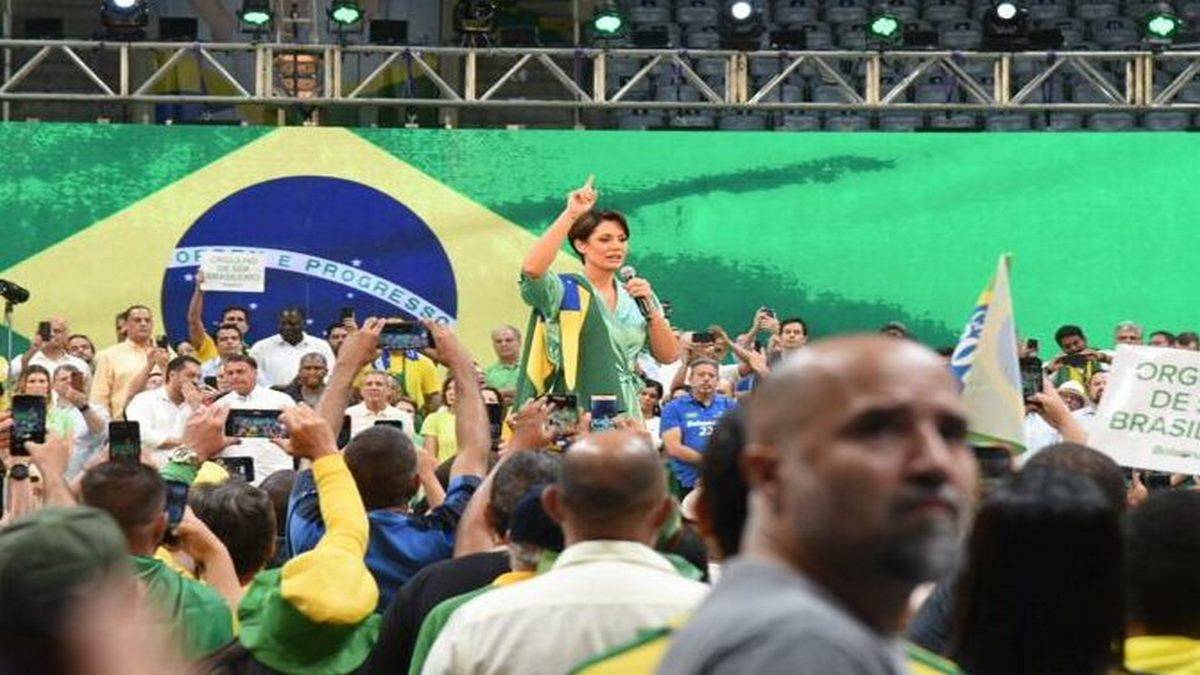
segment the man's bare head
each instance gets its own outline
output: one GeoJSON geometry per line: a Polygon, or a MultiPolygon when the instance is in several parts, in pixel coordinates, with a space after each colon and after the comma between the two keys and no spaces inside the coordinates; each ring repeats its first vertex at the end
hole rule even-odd
{"type": "Polygon", "coordinates": [[[814,576],[857,570],[873,578],[913,584],[935,578],[952,566],[968,513],[975,477],[975,461],[966,441],[966,415],[954,380],[936,354],[917,344],[876,335],[841,337],[815,343],[786,360],[760,388],[750,409],[749,440],[744,465],[753,496],[752,540],[814,576]]]}
{"type": "Polygon", "coordinates": [[[565,455],[560,481],[543,492],[543,501],[548,513],[563,526],[567,545],[586,540],[613,539],[652,543],[659,528],[669,516],[673,505],[666,491],[664,469],[658,455],[640,434],[624,431],[612,431],[588,436],[574,443],[565,455]]]}

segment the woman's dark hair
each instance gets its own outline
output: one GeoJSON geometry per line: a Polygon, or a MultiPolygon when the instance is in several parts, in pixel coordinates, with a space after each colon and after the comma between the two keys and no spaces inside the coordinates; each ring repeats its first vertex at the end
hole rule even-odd
{"type": "Polygon", "coordinates": [[[1200,493],[1192,490],[1153,493],[1146,502],[1126,515],[1125,528],[1127,563],[1127,594],[1130,618],[1150,635],[1200,636],[1200,614],[1196,611],[1193,598],[1200,589],[1200,531],[1194,526],[1200,517],[1200,493]]]}
{"type": "Polygon", "coordinates": [[[702,489],[700,497],[708,526],[719,547],[722,559],[732,558],[740,552],[740,544],[748,515],[748,486],[740,470],[740,464],[746,439],[745,414],[743,407],[738,407],[723,416],[717,424],[709,440],[703,457],[700,478],[702,489]]]}
{"type": "Polygon", "coordinates": [[[602,222],[609,221],[617,223],[624,232],[627,238],[631,235],[625,215],[615,211],[601,211],[591,210],[580,216],[572,225],[568,233],[568,241],[571,245],[571,250],[581,261],[585,258],[574,246],[574,242],[587,240],[602,222]]]}
{"type": "Polygon", "coordinates": [[[952,659],[972,675],[1056,673],[1100,674],[1123,665],[1124,613],[1123,556],[1118,512],[1090,479],[1054,467],[1028,467],[992,494],[979,511],[969,543],[967,564],[955,590],[955,620],[952,659]]]}
{"type": "Polygon", "coordinates": [[[30,364],[25,369],[19,379],[17,390],[18,393],[24,393],[25,387],[29,377],[35,374],[43,374],[49,382],[53,382],[50,372],[43,366],[36,364],[30,364]]]}
{"type": "Polygon", "coordinates": [[[657,401],[654,406],[653,411],[653,415],[657,417],[661,415],[664,392],[662,384],[655,380],[643,376],[643,389],[649,388],[655,390],[657,395],[657,401]]]}

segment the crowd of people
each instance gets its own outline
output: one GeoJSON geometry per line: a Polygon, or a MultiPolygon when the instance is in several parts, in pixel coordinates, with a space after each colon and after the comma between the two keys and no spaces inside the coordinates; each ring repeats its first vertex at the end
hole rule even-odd
{"type": "MultiPolygon", "coordinates": [[[[316,336],[301,308],[282,311],[274,334],[250,341],[261,318],[242,306],[225,308],[216,327],[205,326],[201,277],[188,309],[189,338],[170,346],[156,337],[154,310],[134,305],[116,317],[117,344],[102,349],[55,316],[12,364],[5,398],[39,396],[46,404],[44,441],[12,442],[12,414],[0,411],[0,449],[5,471],[0,566],[0,672],[27,673],[820,673],[1200,673],[1200,612],[1193,609],[1200,559],[1200,496],[1189,477],[1127,471],[1085,443],[1113,356],[1068,324],[1054,336],[1061,353],[1046,360],[1043,390],[1029,398],[1025,452],[969,445],[967,413],[945,352],[921,346],[895,321],[872,333],[812,341],[806,321],[760,306],[735,337],[719,326],[684,332],[672,327],[645,279],[619,278],[630,231],[621,214],[597,210],[590,180],[525,259],[520,290],[532,311],[526,330],[507,324],[492,331],[495,362],[481,363],[446,325],[426,321],[430,347],[396,352],[379,346],[391,319],[343,317],[316,336]],[[140,457],[117,456],[113,423],[137,422],[140,457]],[[568,242],[584,263],[583,275],[551,275],[549,261],[568,242]]],[[[1197,349],[1196,333],[1152,333],[1122,322],[1113,342],[1197,349]]]]}

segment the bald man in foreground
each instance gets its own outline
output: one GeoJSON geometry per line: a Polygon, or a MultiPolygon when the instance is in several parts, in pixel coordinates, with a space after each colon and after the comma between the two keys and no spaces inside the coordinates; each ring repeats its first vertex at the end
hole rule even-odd
{"type": "Polygon", "coordinates": [[[974,456],[966,444],[966,416],[953,379],[936,354],[914,343],[874,335],[840,338],[817,343],[797,353],[770,375],[749,407],[749,440],[742,463],[750,489],[750,512],[740,558],[726,566],[721,581],[687,625],[677,635],[659,672],[667,675],[757,673],[889,675],[906,672],[897,635],[908,598],[916,585],[937,579],[953,567],[969,512],[976,472],[974,456]]]}
{"type": "Polygon", "coordinates": [[[543,507],[563,529],[566,547],[550,570],[531,580],[489,592],[457,609],[436,641],[422,672],[459,675],[565,673],[582,660],[634,637],[639,630],[658,628],[670,619],[697,607],[708,587],[680,576],[669,562],[651,548],[658,531],[675,508],[666,491],[665,471],[656,451],[639,435],[622,430],[588,436],[574,444],[565,455],[560,481],[543,492],[543,507]]]}

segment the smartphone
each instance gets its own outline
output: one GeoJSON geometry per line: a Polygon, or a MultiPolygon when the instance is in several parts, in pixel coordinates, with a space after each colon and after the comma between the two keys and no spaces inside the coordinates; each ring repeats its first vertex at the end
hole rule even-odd
{"type": "Polygon", "coordinates": [[[576,394],[547,394],[547,401],[552,407],[548,415],[548,423],[561,433],[573,429],[578,423],[579,419],[578,400],[576,394]]]}
{"type": "Polygon", "coordinates": [[[1027,401],[1031,399],[1034,395],[1042,391],[1043,385],[1043,378],[1042,361],[1038,358],[1034,356],[1019,358],[1019,365],[1023,399],[1027,401]]]}
{"type": "Polygon", "coordinates": [[[340,313],[340,321],[344,322],[348,319],[355,319],[355,308],[347,306],[341,308],[340,313]]]}
{"type": "Polygon", "coordinates": [[[710,344],[715,342],[715,335],[709,331],[695,331],[692,335],[692,344],[710,344]]]}
{"type": "Polygon", "coordinates": [[[1141,476],[1142,482],[1148,490],[1154,491],[1170,489],[1171,473],[1152,471],[1143,471],[1141,476]]]}
{"type": "Polygon", "coordinates": [[[43,321],[38,323],[37,334],[43,342],[49,342],[51,338],[51,325],[49,321],[43,321]]]}
{"type": "Polygon", "coordinates": [[[406,321],[386,323],[380,337],[380,347],[392,351],[415,350],[424,349],[434,346],[434,340],[429,330],[423,324],[406,321]]]}
{"type": "Polygon", "coordinates": [[[184,515],[188,500],[189,484],[181,482],[166,480],[166,510],[168,521],[168,531],[173,536],[184,515]]]}
{"type": "Polygon", "coordinates": [[[1028,352],[1035,354],[1039,351],[1039,340],[1032,338],[1026,340],[1026,348],[1028,352]]]}
{"type": "Polygon", "coordinates": [[[660,305],[663,315],[663,317],[669,320],[671,318],[672,310],[672,303],[668,300],[661,300],[660,305]]]}
{"type": "Polygon", "coordinates": [[[979,468],[979,476],[985,487],[992,488],[996,486],[1012,473],[1013,469],[1011,456],[1008,450],[1002,447],[984,446],[976,446],[972,446],[979,468]]]}
{"type": "Polygon", "coordinates": [[[764,315],[772,318],[776,316],[774,310],[771,308],[766,306],[762,306],[759,311],[764,315]]]}
{"type": "Polygon", "coordinates": [[[339,449],[344,448],[351,441],[351,421],[349,415],[344,415],[343,418],[341,427],[336,442],[339,449]]]}
{"type": "Polygon", "coordinates": [[[242,478],[246,483],[253,483],[255,475],[253,459],[250,457],[225,457],[217,459],[217,463],[221,465],[224,469],[232,475],[236,475],[242,478]]]}
{"type": "Polygon", "coordinates": [[[286,430],[279,419],[281,411],[270,409],[231,409],[226,422],[225,435],[232,438],[279,438],[286,437],[286,430]]]}
{"type": "Polygon", "coordinates": [[[405,430],[404,424],[402,420],[378,420],[374,422],[375,426],[381,425],[393,427],[402,432],[405,430]]]}
{"type": "Polygon", "coordinates": [[[504,419],[504,409],[502,404],[498,403],[485,403],[488,419],[490,435],[494,444],[500,440],[502,432],[502,427],[504,419]]]}
{"type": "Polygon", "coordinates": [[[169,344],[168,339],[166,335],[161,335],[156,338],[156,346],[161,349],[165,349],[169,348],[169,344]]]}
{"type": "Polygon", "coordinates": [[[203,383],[210,388],[217,389],[218,385],[218,377],[214,376],[203,377],[203,383]]]}
{"type": "Polygon", "coordinates": [[[113,421],[108,424],[110,452],[110,461],[137,464],[140,460],[141,441],[140,436],[140,424],[135,421],[113,421]]]}
{"type": "Polygon", "coordinates": [[[71,372],[70,381],[72,389],[82,393],[86,393],[86,380],[84,375],[82,372],[75,371],[71,372]]]}
{"type": "Polygon", "coordinates": [[[592,395],[591,400],[591,428],[593,432],[601,432],[615,428],[615,419],[618,413],[615,395],[592,395]]]}
{"type": "Polygon", "coordinates": [[[1069,354],[1063,360],[1064,364],[1071,367],[1080,368],[1084,368],[1089,360],[1088,357],[1081,354],[1069,354]]]}
{"type": "Polygon", "coordinates": [[[29,454],[23,446],[26,441],[45,443],[46,397],[39,396],[17,395],[12,398],[11,410],[13,423],[10,429],[10,454],[14,456],[28,456],[29,454]]]}

